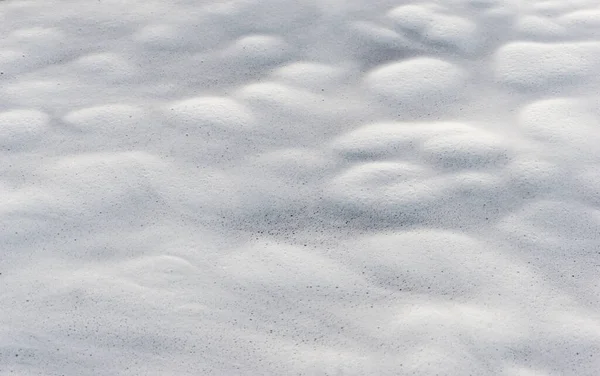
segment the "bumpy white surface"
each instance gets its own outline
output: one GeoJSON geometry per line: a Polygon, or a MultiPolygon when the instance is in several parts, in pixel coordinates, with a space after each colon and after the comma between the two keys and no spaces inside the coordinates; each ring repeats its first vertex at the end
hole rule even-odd
{"type": "Polygon", "coordinates": [[[0,375],[597,375],[600,368],[600,81],[600,7],[597,1],[455,0],[444,1],[182,0],[5,0],[0,2],[0,195],[0,375]]]}

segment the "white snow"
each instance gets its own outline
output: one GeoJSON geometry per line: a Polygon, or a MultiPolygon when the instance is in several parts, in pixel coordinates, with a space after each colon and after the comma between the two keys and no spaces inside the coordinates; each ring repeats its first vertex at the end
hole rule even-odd
{"type": "Polygon", "coordinates": [[[450,100],[459,93],[466,79],[466,74],[458,67],[441,59],[425,58],[417,58],[404,61],[391,63],[382,67],[378,67],[367,75],[366,80],[368,85],[375,93],[404,105],[435,106],[442,102],[450,100]]]}
{"type": "Polygon", "coordinates": [[[434,0],[430,1],[196,0],[0,0],[0,299],[0,375],[450,375],[595,376],[600,368],[600,95],[600,8],[596,0],[434,0]]]}
{"type": "Polygon", "coordinates": [[[518,87],[539,90],[555,90],[563,86],[585,83],[596,80],[596,73],[600,65],[600,43],[594,42],[556,43],[512,42],[500,48],[496,56],[497,77],[502,82],[518,87]]]}

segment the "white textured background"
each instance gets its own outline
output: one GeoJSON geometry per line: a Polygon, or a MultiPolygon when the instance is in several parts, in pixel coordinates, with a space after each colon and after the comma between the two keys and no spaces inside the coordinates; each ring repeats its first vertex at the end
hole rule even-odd
{"type": "Polygon", "coordinates": [[[0,375],[439,375],[596,376],[600,370],[600,5],[597,0],[447,0],[443,1],[339,0],[4,0],[0,6],[0,375]]]}

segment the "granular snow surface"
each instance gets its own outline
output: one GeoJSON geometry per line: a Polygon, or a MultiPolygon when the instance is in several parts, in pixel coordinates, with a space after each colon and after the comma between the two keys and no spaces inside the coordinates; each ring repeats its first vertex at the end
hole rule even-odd
{"type": "Polygon", "coordinates": [[[414,375],[597,376],[600,368],[600,3],[596,0],[449,0],[429,1],[376,0],[3,0],[0,9],[0,375],[43,376],[232,375],[414,375]]]}

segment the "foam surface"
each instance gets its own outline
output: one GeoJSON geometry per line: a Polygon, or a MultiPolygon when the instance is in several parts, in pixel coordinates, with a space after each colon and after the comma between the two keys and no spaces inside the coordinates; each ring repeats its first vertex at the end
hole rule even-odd
{"type": "Polygon", "coordinates": [[[0,0],[0,197],[0,375],[560,375],[595,376],[600,368],[600,311],[598,273],[600,262],[600,103],[598,94],[600,66],[600,8],[596,1],[455,0],[445,1],[178,0],[156,1],[0,0]]]}

